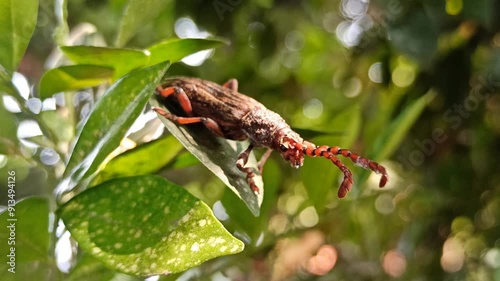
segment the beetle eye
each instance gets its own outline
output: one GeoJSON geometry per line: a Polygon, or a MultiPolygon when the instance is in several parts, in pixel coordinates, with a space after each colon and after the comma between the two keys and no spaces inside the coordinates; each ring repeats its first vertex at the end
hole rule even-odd
{"type": "Polygon", "coordinates": [[[280,146],[280,150],[284,152],[285,151],[289,149],[285,146],[286,145],[281,144],[280,146]]]}

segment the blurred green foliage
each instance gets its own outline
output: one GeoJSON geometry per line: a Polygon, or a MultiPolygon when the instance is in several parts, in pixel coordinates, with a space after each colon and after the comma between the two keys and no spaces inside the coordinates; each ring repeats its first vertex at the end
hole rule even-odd
{"type": "MultiPolygon", "coordinates": [[[[152,1],[117,0],[25,1],[27,9],[8,0],[1,0],[0,77],[0,204],[8,206],[8,171],[16,171],[16,200],[25,199],[16,206],[17,216],[30,218],[17,228],[19,258],[16,275],[6,272],[6,280],[141,280],[108,263],[106,268],[92,253],[83,251],[61,223],[55,210],[85,187],[97,185],[108,178],[156,173],[185,188],[209,206],[228,231],[246,244],[240,254],[216,258],[181,273],[158,277],[165,280],[500,280],[500,18],[500,0],[399,1],[395,0],[274,1],[270,0],[152,1]],[[265,190],[259,217],[254,217],[245,204],[216,177],[177,144],[168,145],[172,140],[146,105],[137,124],[128,129],[146,101],[142,100],[130,111],[121,110],[128,103],[104,104],[103,93],[125,94],[128,88],[138,92],[142,81],[150,87],[158,76],[142,68],[165,60],[164,51],[175,61],[197,50],[223,46],[170,65],[167,75],[188,75],[221,83],[237,77],[240,91],[262,102],[317,144],[340,145],[380,162],[387,168],[391,178],[386,189],[377,189],[378,177],[344,160],[355,176],[355,186],[345,199],[335,198],[341,174],[328,160],[309,158],[300,170],[293,169],[274,153],[266,165],[263,175],[265,190]],[[84,146],[109,146],[92,168],[100,173],[79,182],[73,192],[61,194],[61,182],[70,156],[88,160],[88,148],[75,157],[70,154],[89,115],[95,114],[92,125],[103,132],[78,141],[84,146]],[[334,268],[315,276],[308,264],[321,244],[333,245],[339,256],[334,268]],[[203,38],[214,35],[231,43],[224,46],[219,40],[167,41],[176,38],[203,38]],[[120,123],[119,134],[104,125],[120,123]],[[111,142],[101,140],[102,134],[112,134],[111,142]],[[97,57],[96,53],[111,52],[112,56],[97,57]],[[162,143],[168,143],[154,152],[150,148],[162,143]],[[122,75],[131,79],[125,88],[122,75]],[[82,45],[94,47],[63,47],[82,45]],[[145,158],[155,158],[148,164],[145,158]]],[[[9,234],[4,226],[0,233],[2,272],[8,270],[6,239],[9,234]]],[[[70,160],[72,167],[85,164],[81,161],[70,160]]],[[[0,215],[4,225],[9,209],[0,215]]]]}

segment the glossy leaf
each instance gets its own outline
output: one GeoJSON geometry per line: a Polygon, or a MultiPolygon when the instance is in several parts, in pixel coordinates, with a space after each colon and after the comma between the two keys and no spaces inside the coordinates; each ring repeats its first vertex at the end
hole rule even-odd
{"type": "Polygon", "coordinates": [[[140,114],[156,86],[160,81],[170,64],[166,62],[151,67],[137,70],[122,78],[111,86],[97,103],[87,119],[78,136],[78,138],[65,171],[65,176],[70,176],[69,187],[83,179],[95,173],[104,160],[118,145],[131,125],[140,114]]]}
{"type": "Polygon", "coordinates": [[[125,45],[128,41],[131,38],[135,35],[137,31],[153,19],[157,17],[167,5],[173,5],[172,1],[158,0],[151,0],[146,2],[139,0],[129,0],[126,5],[125,10],[121,19],[118,34],[116,38],[115,45],[121,47],[125,45]]]}
{"type": "Polygon", "coordinates": [[[215,257],[238,253],[244,249],[243,243],[230,235],[213,215],[209,207],[182,188],[156,176],[138,176],[136,177],[114,179],[80,193],[62,207],[60,211],[61,217],[74,238],[78,241],[80,247],[110,268],[132,275],[146,276],[179,272],[200,264],[215,257]]]}
{"type": "Polygon", "coordinates": [[[381,133],[375,142],[373,150],[374,152],[373,159],[385,159],[391,156],[391,154],[395,151],[406,136],[409,130],[415,123],[429,102],[436,96],[436,92],[429,92],[421,97],[410,105],[390,124],[388,128],[381,133]]]}
{"type": "MultiPolygon", "coordinates": [[[[2,265],[9,261],[10,246],[15,247],[15,259],[17,263],[37,260],[42,261],[46,259],[49,246],[49,229],[48,225],[49,221],[49,206],[48,202],[45,198],[35,197],[31,197],[18,202],[12,209],[8,209],[0,214],[1,221],[4,222],[4,226],[0,228],[0,238],[5,244],[0,249],[0,260],[2,265]],[[9,243],[11,235],[11,230],[16,238],[14,239],[15,245],[9,243]],[[6,226],[13,226],[11,229],[6,226]]],[[[5,175],[5,182],[7,182],[7,175],[5,175]]]]}
{"type": "MultiPolygon", "coordinates": [[[[264,190],[261,176],[257,169],[257,162],[253,153],[250,155],[247,166],[253,168],[255,175],[254,180],[261,191],[258,197],[253,193],[246,180],[246,174],[237,169],[236,165],[236,161],[240,153],[244,151],[248,146],[249,142],[238,142],[216,137],[210,131],[200,124],[194,124],[187,126],[178,126],[167,120],[162,117],[160,117],[167,128],[186,148],[190,152],[203,164],[218,177],[234,192],[244,201],[254,215],[258,217],[260,206],[262,201],[264,190]]],[[[156,100],[152,103],[157,105],[156,100]]]]}
{"type": "Polygon", "coordinates": [[[103,170],[96,177],[93,184],[96,184],[114,178],[130,176],[151,174],[159,170],[172,160],[180,151],[183,147],[176,138],[171,135],[145,144],[128,151],[114,158],[108,162],[103,170]]]}
{"type": "Polygon", "coordinates": [[[38,9],[38,0],[2,0],[0,3],[0,64],[5,68],[8,73],[12,74],[17,68],[25,52],[36,25],[38,9]]]}
{"type": "Polygon", "coordinates": [[[155,64],[162,61],[167,60],[174,62],[181,60],[183,58],[196,52],[221,46],[228,43],[226,41],[219,39],[203,39],[190,38],[186,39],[175,39],[169,40],[156,44],[152,46],[148,49],[151,54],[149,64],[155,64]]]}
{"type": "MultiPolygon", "coordinates": [[[[117,79],[133,70],[147,65],[149,59],[146,51],[130,49],[113,48],[89,46],[63,46],[61,49],[65,55],[75,63],[80,64],[95,65],[113,68],[115,72],[113,78],[113,79],[117,79]]],[[[158,64],[163,61],[157,61],[158,64]]]]}
{"type": "Polygon", "coordinates": [[[40,83],[40,97],[45,98],[49,97],[55,93],[86,88],[96,86],[110,80],[114,72],[113,68],[93,65],[71,65],[69,66],[63,66],[49,70],[42,76],[40,83]]]}

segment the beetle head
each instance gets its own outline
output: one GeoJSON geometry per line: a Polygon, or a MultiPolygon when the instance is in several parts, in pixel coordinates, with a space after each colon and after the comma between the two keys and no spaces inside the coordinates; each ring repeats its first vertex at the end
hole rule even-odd
{"type": "Polygon", "coordinates": [[[285,129],[280,132],[280,136],[278,138],[278,142],[275,148],[281,155],[285,160],[289,162],[293,167],[298,168],[303,165],[304,158],[304,154],[302,148],[301,150],[303,139],[298,134],[290,129],[285,129]]]}

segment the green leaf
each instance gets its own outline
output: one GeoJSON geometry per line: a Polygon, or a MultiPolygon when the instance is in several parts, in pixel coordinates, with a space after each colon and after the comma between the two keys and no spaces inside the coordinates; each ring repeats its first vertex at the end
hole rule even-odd
{"type": "Polygon", "coordinates": [[[13,85],[11,76],[4,67],[0,64],[0,95],[4,95],[4,92],[13,96],[20,95],[16,87],[13,85]]]}
{"type": "Polygon", "coordinates": [[[28,176],[32,170],[34,166],[33,162],[27,159],[23,156],[20,156],[21,153],[14,155],[8,155],[0,161],[0,174],[7,175],[9,171],[15,171],[16,175],[16,182],[21,182],[25,180],[28,176]]]}
{"type": "Polygon", "coordinates": [[[68,66],[63,66],[49,70],[42,76],[40,83],[40,98],[47,98],[56,93],[65,91],[74,90],[96,86],[110,80],[114,72],[113,68],[94,65],[72,65],[68,66]]]}
{"type": "Polygon", "coordinates": [[[185,151],[181,153],[174,159],[174,161],[168,165],[168,168],[173,169],[180,169],[193,166],[198,164],[200,163],[196,157],[188,151],[185,151]]]}
{"type": "Polygon", "coordinates": [[[128,151],[114,158],[108,162],[103,170],[96,177],[93,184],[101,183],[109,179],[130,176],[151,174],[159,170],[172,160],[179,152],[183,147],[177,140],[172,135],[150,142],[128,151]]]}
{"type": "Polygon", "coordinates": [[[0,93],[0,120],[2,120],[2,124],[0,127],[0,154],[8,155],[9,154],[14,154],[17,150],[17,119],[15,115],[8,111],[6,109],[3,104],[3,93],[0,93]]]}
{"type": "Polygon", "coordinates": [[[25,52],[36,25],[38,9],[38,0],[2,0],[0,3],[0,64],[5,68],[8,73],[12,74],[17,68],[25,52]]]}
{"type": "Polygon", "coordinates": [[[139,0],[129,0],[127,4],[121,20],[119,29],[117,37],[115,43],[116,46],[121,47],[127,43],[129,39],[133,37],[140,28],[149,23],[161,13],[163,9],[169,5],[172,5],[172,1],[158,0],[151,0],[146,2],[139,0]]]}
{"type": "MultiPolygon", "coordinates": [[[[126,49],[89,46],[65,46],[60,47],[63,53],[74,62],[78,64],[95,65],[113,68],[115,72],[113,78],[115,80],[119,78],[133,70],[147,65],[149,60],[147,52],[142,50],[126,49]]],[[[167,60],[157,61],[156,64],[167,60]]],[[[155,65],[150,63],[149,65],[155,65]]]]}
{"type": "MultiPolygon", "coordinates": [[[[418,119],[428,103],[436,96],[436,92],[430,91],[409,105],[403,112],[399,114],[397,118],[392,121],[387,129],[382,131],[378,138],[375,141],[368,158],[377,161],[390,157],[395,150],[396,150],[407,135],[408,132],[418,119]]],[[[366,170],[357,176],[357,182],[364,182],[368,177],[371,172],[366,170]]],[[[353,194],[358,194],[359,190],[354,190],[353,194]]]]}
{"type": "Polygon", "coordinates": [[[216,257],[238,253],[243,250],[244,244],[229,234],[214,216],[208,206],[190,194],[183,188],[175,185],[158,176],[139,176],[111,180],[81,193],[62,206],[60,213],[65,224],[82,249],[112,269],[128,274],[142,276],[180,272],[200,264],[216,257]]]}
{"type": "Polygon", "coordinates": [[[411,104],[390,124],[388,128],[381,133],[374,143],[373,149],[374,153],[372,159],[376,160],[385,159],[391,156],[391,154],[395,151],[406,136],[409,130],[416,122],[428,103],[436,96],[436,92],[429,92],[411,104]]]}
{"type": "Polygon", "coordinates": [[[151,54],[149,64],[155,64],[162,61],[167,60],[174,62],[176,62],[187,56],[202,50],[214,48],[227,44],[227,42],[223,40],[219,39],[198,39],[191,38],[187,39],[173,39],[161,42],[152,46],[148,49],[151,54]]]}
{"type": "Polygon", "coordinates": [[[65,171],[65,177],[70,176],[68,189],[83,179],[95,173],[106,157],[118,146],[128,129],[140,114],[156,86],[159,83],[169,66],[168,61],[154,66],[137,70],[125,76],[112,85],[98,101],[90,114],[78,136],[78,138],[65,171]]]}
{"type": "MultiPolygon", "coordinates": [[[[259,195],[254,194],[248,184],[246,178],[246,174],[237,169],[236,164],[237,159],[240,153],[244,151],[249,145],[249,141],[241,142],[215,137],[213,133],[200,124],[196,124],[185,126],[178,126],[159,115],[166,128],[183,144],[185,148],[195,156],[204,165],[218,177],[239,197],[244,201],[254,215],[258,217],[260,207],[262,203],[264,190],[261,175],[257,168],[257,162],[253,153],[250,154],[246,167],[252,168],[255,174],[254,181],[261,191],[259,195]]],[[[160,105],[155,101],[151,101],[154,105],[162,108],[168,111],[168,109],[160,105]]]]}
{"type": "MultiPolygon", "coordinates": [[[[15,257],[16,263],[34,261],[34,260],[41,261],[46,260],[49,246],[49,229],[48,225],[49,221],[49,207],[48,202],[45,198],[35,197],[31,197],[18,202],[13,206],[0,214],[0,220],[5,224],[0,229],[0,239],[4,244],[0,249],[0,260],[2,265],[9,261],[10,248],[15,247],[15,257]],[[14,232],[14,239],[8,240],[12,235],[14,232]],[[14,241],[15,245],[9,243],[9,241],[14,241]],[[11,228],[6,226],[12,226],[11,228]]],[[[11,201],[7,203],[11,206],[11,201]]]]}
{"type": "Polygon", "coordinates": [[[56,143],[61,142],[70,142],[73,138],[75,133],[73,125],[69,119],[64,117],[63,112],[55,110],[49,111],[43,111],[39,113],[40,122],[42,122],[49,131],[51,135],[56,143]]]}

